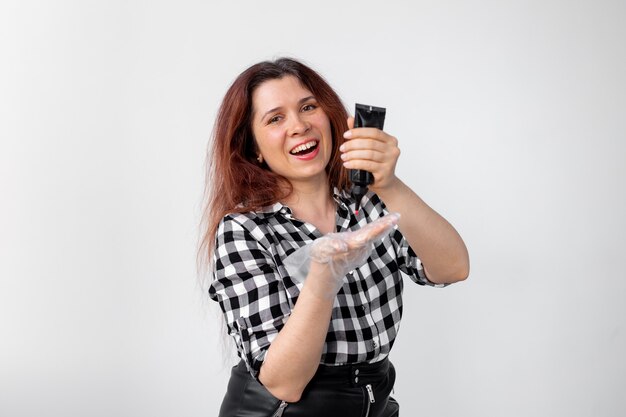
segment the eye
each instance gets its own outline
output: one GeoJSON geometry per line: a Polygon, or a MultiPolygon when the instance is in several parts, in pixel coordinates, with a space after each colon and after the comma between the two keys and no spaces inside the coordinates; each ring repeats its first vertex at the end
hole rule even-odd
{"type": "Polygon", "coordinates": [[[281,118],[279,115],[275,115],[269,119],[267,123],[270,124],[274,124],[279,122],[281,118]]]}
{"type": "Polygon", "coordinates": [[[317,108],[317,105],[315,104],[307,104],[302,107],[302,111],[311,111],[317,108]]]}

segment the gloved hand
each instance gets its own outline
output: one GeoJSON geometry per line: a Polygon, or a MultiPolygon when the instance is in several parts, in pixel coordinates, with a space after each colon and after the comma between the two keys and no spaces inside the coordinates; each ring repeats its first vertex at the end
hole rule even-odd
{"type": "Polygon", "coordinates": [[[391,231],[397,223],[400,217],[400,213],[393,213],[380,218],[358,230],[354,231],[328,234],[299,249],[286,258],[283,263],[294,280],[302,282],[318,295],[323,298],[334,298],[343,284],[343,279],[348,272],[362,265],[368,258],[374,246],[374,242],[381,239],[391,231]]]}

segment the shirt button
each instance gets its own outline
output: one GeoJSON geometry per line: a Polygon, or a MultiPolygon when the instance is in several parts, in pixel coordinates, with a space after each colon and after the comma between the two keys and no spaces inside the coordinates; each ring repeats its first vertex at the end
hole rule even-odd
{"type": "Polygon", "coordinates": [[[359,375],[359,369],[356,369],[354,373],[355,375],[359,375]]]}
{"type": "Polygon", "coordinates": [[[376,349],[377,348],[377,344],[376,341],[372,341],[372,348],[376,349]]]}
{"type": "Polygon", "coordinates": [[[358,375],[357,377],[354,378],[354,382],[357,383],[358,383],[359,379],[358,375]]]}

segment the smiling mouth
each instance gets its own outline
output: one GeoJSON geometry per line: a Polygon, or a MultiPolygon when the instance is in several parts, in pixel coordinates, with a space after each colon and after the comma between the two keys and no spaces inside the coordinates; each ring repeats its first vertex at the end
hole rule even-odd
{"type": "Polygon", "coordinates": [[[318,145],[318,141],[314,140],[312,140],[297,146],[290,151],[290,154],[297,156],[300,156],[308,154],[312,152],[316,149],[318,145]]]}

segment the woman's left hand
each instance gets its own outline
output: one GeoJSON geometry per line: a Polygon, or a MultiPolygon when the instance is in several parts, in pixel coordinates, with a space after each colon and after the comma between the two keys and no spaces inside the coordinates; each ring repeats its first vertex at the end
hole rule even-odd
{"type": "Polygon", "coordinates": [[[400,153],[398,146],[398,140],[394,137],[377,128],[354,128],[354,117],[349,117],[348,122],[349,130],[344,133],[344,138],[347,139],[340,147],[341,157],[344,162],[344,167],[348,169],[357,169],[369,171],[373,174],[375,180],[373,184],[369,186],[371,190],[378,193],[382,190],[394,186],[398,180],[395,174],[395,169],[400,153]]]}

